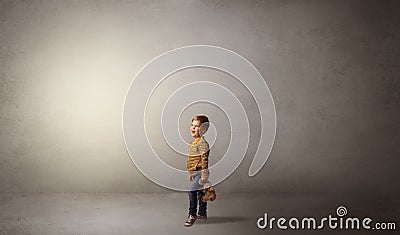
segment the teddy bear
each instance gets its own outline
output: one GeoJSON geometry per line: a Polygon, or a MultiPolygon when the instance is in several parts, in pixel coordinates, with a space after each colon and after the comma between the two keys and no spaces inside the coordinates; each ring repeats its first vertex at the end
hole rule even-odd
{"type": "Polygon", "coordinates": [[[202,200],[203,202],[212,201],[216,199],[216,194],[215,189],[209,181],[202,183],[200,179],[199,181],[199,185],[200,184],[204,187],[202,188],[204,189],[200,190],[206,194],[202,197],[202,200]]]}

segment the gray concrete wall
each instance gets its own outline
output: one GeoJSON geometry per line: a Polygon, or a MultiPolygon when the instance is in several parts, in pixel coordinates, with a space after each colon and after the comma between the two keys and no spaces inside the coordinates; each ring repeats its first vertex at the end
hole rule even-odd
{"type": "MultiPolygon", "coordinates": [[[[277,112],[277,131],[275,145],[267,163],[259,174],[251,179],[246,175],[256,148],[260,130],[254,102],[248,92],[230,79],[228,75],[208,69],[191,69],[177,73],[158,90],[160,96],[169,94],[183,76],[191,81],[206,77],[231,89],[250,112],[252,136],[247,156],[239,169],[218,187],[221,192],[235,191],[258,192],[304,192],[399,193],[400,143],[400,65],[400,4],[396,1],[0,1],[0,192],[159,192],[166,191],[145,178],[133,164],[126,150],[122,133],[122,109],[125,96],[134,75],[151,59],[171,49],[194,44],[206,44],[224,47],[240,54],[252,62],[264,77],[274,98],[277,112]]],[[[213,120],[221,133],[229,133],[226,118],[217,108],[201,104],[197,107],[218,117],[213,120]]],[[[214,163],[223,153],[227,145],[226,135],[221,135],[210,159],[214,163]]],[[[184,168],[184,159],[177,160],[162,143],[156,147],[165,152],[165,162],[184,168]]],[[[163,143],[160,136],[153,141],[163,143]]]]}

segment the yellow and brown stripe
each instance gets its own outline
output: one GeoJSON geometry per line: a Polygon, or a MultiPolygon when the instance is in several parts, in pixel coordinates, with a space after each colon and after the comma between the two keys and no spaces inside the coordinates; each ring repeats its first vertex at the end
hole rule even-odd
{"type": "Polygon", "coordinates": [[[199,137],[190,142],[188,152],[187,166],[187,170],[192,174],[195,174],[201,170],[202,178],[208,179],[208,163],[209,149],[209,145],[206,140],[202,137],[199,137]]]}

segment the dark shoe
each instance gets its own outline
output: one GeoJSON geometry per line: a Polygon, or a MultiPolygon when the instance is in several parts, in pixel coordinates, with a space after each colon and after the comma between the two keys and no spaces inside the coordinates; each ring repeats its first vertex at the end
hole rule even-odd
{"type": "Polygon", "coordinates": [[[184,224],[185,228],[186,227],[192,226],[195,222],[196,220],[196,216],[191,215],[190,214],[184,224]]]}
{"type": "Polygon", "coordinates": [[[208,220],[207,219],[207,215],[199,215],[198,214],[197,219],[204,221],[208,220]]]}

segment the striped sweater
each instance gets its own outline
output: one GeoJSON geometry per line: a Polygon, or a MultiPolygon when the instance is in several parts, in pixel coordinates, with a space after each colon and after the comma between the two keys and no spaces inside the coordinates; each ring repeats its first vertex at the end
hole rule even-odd
{"type": "Polygon", "coordinates": [[[196,174],[200,171],[201,173],[201,177],[207,179],[209,174],[208,169],[209,144],[207,142],[203,137],[199,137],[190,142],[188,150],[187,169],[190,175],[192,175],[192,176],[196,174]]]}

